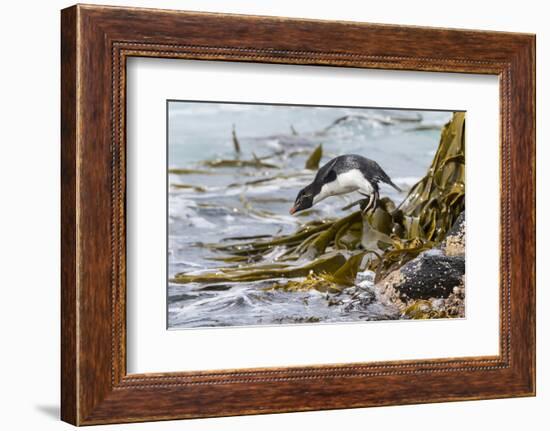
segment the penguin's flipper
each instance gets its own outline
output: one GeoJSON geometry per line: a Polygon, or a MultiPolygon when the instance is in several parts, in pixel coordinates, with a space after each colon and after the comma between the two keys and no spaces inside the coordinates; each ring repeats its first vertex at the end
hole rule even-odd
{"type": "Polygon", "coordinates": [[[315,178],[315,182],[322,184],[326,184],[336,180],[337,175],[333,168],[336,163],[336,158],[334,158],[328,162],[328,163],[321,167],[317,173],[315,178]]]}

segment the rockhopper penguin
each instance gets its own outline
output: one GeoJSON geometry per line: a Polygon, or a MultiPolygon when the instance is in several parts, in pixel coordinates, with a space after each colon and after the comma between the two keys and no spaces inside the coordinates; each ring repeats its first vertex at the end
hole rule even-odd
{"type": "Polygon", "coordinates": [[[390,178],[376,162],[360,155],[348,154],[335,157],[319,169],[312,183],[303,188],[297,195],[294,205],[290,210],[290,215],[309,208],[328,197],[357,191],[364,196],[369,198],[368,205],[363,209],[363,213],[375,208],[379,197],[379,191],[378,182],[386,183],[399,191],[403,191],[392,182],[390,178]]]}

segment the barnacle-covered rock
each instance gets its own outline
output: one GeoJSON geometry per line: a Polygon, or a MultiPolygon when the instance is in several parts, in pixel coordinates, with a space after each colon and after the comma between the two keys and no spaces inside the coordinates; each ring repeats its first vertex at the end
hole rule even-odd
{"type": "Polygon", "coordinates": [[[466,223],[465,218],[465,212],[463,211],[458,218],[444,240],[441,247],[444,252],[446,256],[461,256],[465,255],[465,227],[466,223]]]}
{"type": "Polygon", "coordinates": [[[409,299],[447,298],[452,292],[454,287],[461,284],[465,269],[465,261],[464,256],[447,256],[441,251],[436,249],[424,252],[398,270],[401,274],[399,282],[394,284],[393,288],[399,292],[399,296],[409,299]]]}

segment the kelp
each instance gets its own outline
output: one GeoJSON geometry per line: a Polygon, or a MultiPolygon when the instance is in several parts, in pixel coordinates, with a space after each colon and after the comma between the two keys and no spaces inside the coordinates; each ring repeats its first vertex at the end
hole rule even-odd
{"type": "Polygon", "coordinates": [[[381,115],[349,114],[338,118],[335,120],[328,126],[321,130],[318,134],[323,134],[329,131],[335,127],[343,123],[353,121],[360,121],[375,122],[383,126],[391,126],[397,123],[406,123],[421,122],[422,118],[419,114],[403,115],[398,115],[394,114],[390,115],[381,115]]]}
{"type": "Polygon", "coordinates": [[[336,289],[340,286],[353,286],[358,271],[370,270],[375,272],[375,281],[379,281],[392,271],[399,268],[422,252],[439,245],[465,207],[465,147],[464,143],[465,113],[454,113],[452,120],[443,127],[438,149],[426,174],[410,190],[398,206],[388,197],[380,199],[376,208],[364,214],[360,211],[355,211],[339,219],[318,220],[306,223],[294,233],[275,237],[233,241],[229,243],[204,245],[216,253],[226,254],[220,260],[238,265],[202,272],[177,274],[172,281],[176,283],[200,282],[205,283],[268,280],[273,279],[301,279],[284,284],[274,284],[274,288],[298,290],[302,287],[336,289]],[[265,257],[277,249],[282,250],[271,264],[265,257]]]}
{"type": "Polygon", "coordinates": [[[440,125],[436,124],[423,124],[418,126],[406,129],[406,132],[429,131],[438,131],[441,129],[440,125]]]}
{"type": "Polygon", "coordinates": [[[192,190],[199,193],[203,193],[207,191],[205,187],[187,184],[173,183],[170,185],[174,188],[179,189],[187,189],[192,190]]]}
{"type": "Polygon", "coordinates": [[[239,141],[237,137],[235,126],[233,123],[232,128],[232,140],[234,148],[234,151],[238,154],[242,153],[241,152],[241,149],[239,141]]]}
{"type": "Polygon", "coordinates": [[[245,167],[260,168],[279,169],[279,166],[272,163],[266,162],[258,158],[250,160],[234,159],[219,159],[204,161],[201,163],[205,166],[212,168],[241,168],[245,167]]]}
{"type": "Polygon", "coordinates": [[[175,168],[171,168],[167,170],[170,174],[183,175],[213,175],[217,174],[214,171],[208,170],[193,169],[175,168]]]}
{"type": "MultiPolygon", "coordinates": [[[[266,183],[275,182],[281,180],[296,179],[300,179],[307,175],[309,177],[310,173],[299,172],[291,174],[280,174],[262,178],[258,178],[253,180],[242,182],[232,183],[227,186],[229,188],[236,188],[246,186],[264,185],[266,183]]],[[[272,199],[279,199],[277,198],[269,198],[272,199]]]]}
{"type": "Polygon", "coordinates": [[[446,310],[439,310],[434,308],[430,301],[424,300],[417,300],[408,305],[403,312],[404,316],[410,319],[418,320],[427,319],[450,318],[446,310]]]}
{"type": "Polygon", "coordinates": [[[403,217],[403,221],[416,229],[414,236],[428,241],[440,242],[444,237],[460,214],[464,210],[465,200],[465,152],[464,141],[465,113],[454,113],[453,120],[443,128],[439,146],[427,174],[417,183],[412,187],[407,196],[398,209],[397,217],[403,217]]]}
{"type": "Polygon", "coordinates": [[[340,291],[340,287],[329,280],[325,279],[322,275],[312,274],[308,274],[305,278],[296,280],[291,279],[281,283],[276,283],[271,286],[264,289],[265,290],[282,290],[288,292],[301,292],[315,290],[322,292],[336,293],[340,291]]]}
{"type": "Polygon", "coordinates": [[[322,144],[319,144],[319,145],[311,154],[307,160],[305,164],[305,169],[312,170],[317,170],[319,167],[320,161],[323,155],[323,149],[322,144]]]}
{"type": "Polygon", "coordinates": [[[346,263],[347,259],[343,254],[337,253],[333,253],[302,265],[296,265],[276,264],[278,263],[244,265],[233,267],[219,269],[213,273],[178,273],[171,281],[178,283],[184,283],[195,282],[199,283],[226,282],[239,282],[254,281],[283,278],[282,279],[290,278],[305,277],[311,273],[315,274],[328,273],[334,273],[346,263]]]}

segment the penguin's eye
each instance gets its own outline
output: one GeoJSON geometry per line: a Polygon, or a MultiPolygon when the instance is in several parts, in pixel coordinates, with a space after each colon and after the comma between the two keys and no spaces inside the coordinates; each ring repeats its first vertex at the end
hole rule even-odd
{"type": "Polygon", "coordinates": [[[311,194],[307,193],[301,193],[297,198],[297,202],[302,202],[303,200],[311,198],[311,194]]]}

